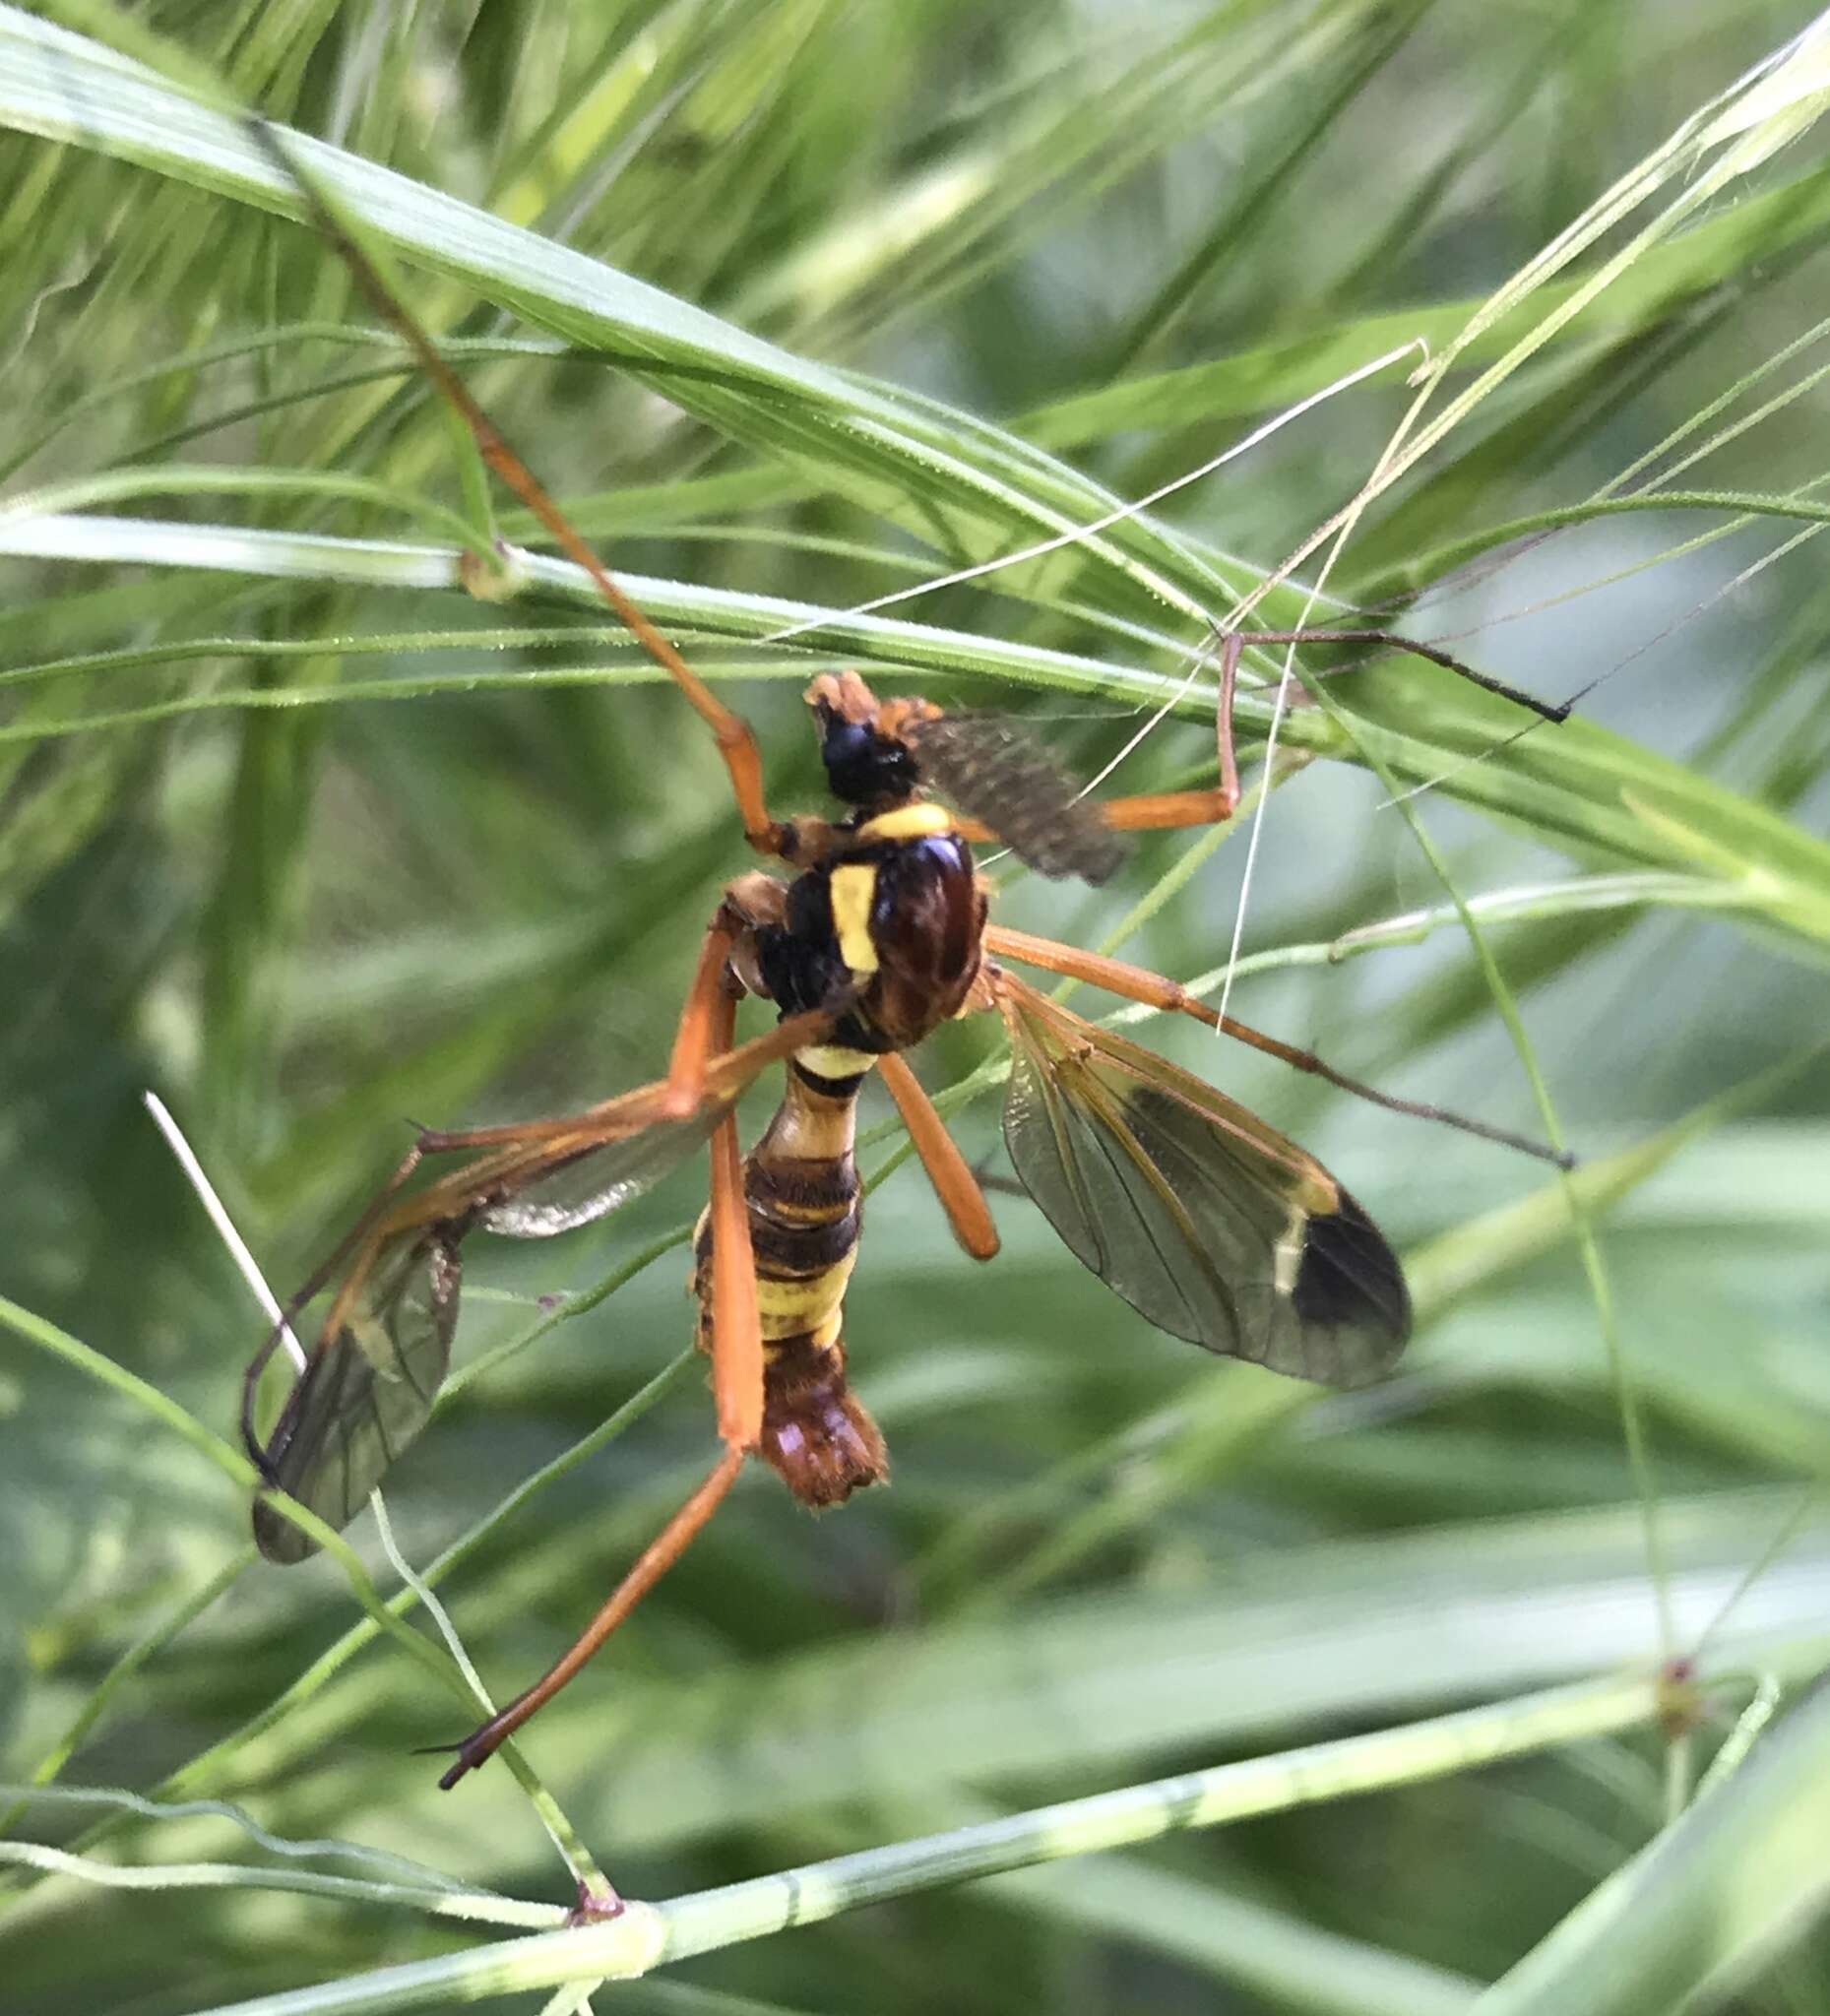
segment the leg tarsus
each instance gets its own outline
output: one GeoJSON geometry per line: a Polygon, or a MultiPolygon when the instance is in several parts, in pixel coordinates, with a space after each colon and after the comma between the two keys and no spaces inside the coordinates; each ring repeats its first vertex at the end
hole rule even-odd
{"type": "Polygon", "coordinates": [[[648,1592],[676,1561],[711,1517],[730,1487],[747,1457],[747,1450],[727,1448],[702,1482],[640,1556],[577,1641],[539,1680],[456,1745],[456,1760],[439,1778],[440,1789],[450,1790],[486,1760],[582,1669],[648,1592]]]}
{"type": "Polygon", "coordinates": [[[1257,631],[1232,633],[1242,645],[1325,643],[1364,643],[1422,658],[1486,691],[1556,724],[1568,719],[1574,704],[1546,702],[1478,668],[1436,646],[1395,632],[1373,628],[1318,627],[1288,631],[1257,631]]]}

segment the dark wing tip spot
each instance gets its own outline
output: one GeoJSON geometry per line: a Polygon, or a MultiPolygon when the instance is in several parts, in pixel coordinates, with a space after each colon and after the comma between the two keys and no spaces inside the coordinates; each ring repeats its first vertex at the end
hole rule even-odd
{"type": "Polygon", "coordinates": [[[258,1498],[253,1507],[252,1526],[256,1544],[265,1559],[283,1565],[294,1565],[308,1558],[317,1551],[317,1543],[280,1511],[258,1498]]]}
{"type": "Polygon", "coordinates": [[[1338,1211],[1310,1215],[1305,1229],[1303,1248],[1292,1296],[1293,1306],[1305,1325],[1326,1331],[1357,1331],[1371,1340],[1383,1340],[1384,1348],[1375,1354],[1380,1371],[1395,1361],[1409,1336],[1412,1319],[1411,1301],[1399,1260],[1361,1206],[1343,1187],[1338,1211]]]}

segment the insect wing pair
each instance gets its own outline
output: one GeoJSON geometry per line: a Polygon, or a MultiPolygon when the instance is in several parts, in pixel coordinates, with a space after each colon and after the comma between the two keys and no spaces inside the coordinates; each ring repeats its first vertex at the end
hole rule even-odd
{"type": "MultiPolygon", "coordinates": [[[[858,1238],[850,1134],[860,1041],[872,1050],[963,1246],[987,1259],[997,1243],[978,1188],[900,1054],[951,1014],[995,1007],[1012,1040],[1005,1134],[1020,1180],[1074,1254],[1157,1327],[1220,1353],[1302,1377],[1354,1385],[1387,1371],[1406,1342],[1411,1311],[1398,1261],[1358,1205],[1314,1159],[1201,1080],[1070,1013],[1008,971],[1006,957],[1203,1020],[1379,1103],[1528,1146],[1491,1128],[1381,1094],[1209,1009],[1161,976],[990,925],[965,844],[1001,837],[1041,870],[1102,882],[1115,867],[1118,833],[1221,822],[1238,802],[1230,707],[1242,638],[1227,638],[1220,662],[1218,786],[1085,804],[1022,739],[911,698],[877,703],[855,674],[822,674],[810,692],[832,791],[852,809],[840,824],[771,817],[756,738],[626,595],[474,401],[274,128],[250,129],[502,477],[712,730],[751,848],[797,871],[791,884],[761,873],[729,885],[707,938],[666,1081],[565,1119],[425,1137],[289,1313],[330,1290],[317,1349],[264,1443],[254,1423],[260,1374],[284,1326],[270,1336],[244,1379],[243,1435],[267,1481],[335,1527],[345,1524],[426,1421],[447,1369],[457,1318],[463,1243],[474,1229],[543,1237],[586,1224],[641,1193],[709,1140],[712,1195],[695,1273],[724,1454],[564,1657],[462,1744],[445,1786],[484,1760],[578,1670],[703,1527],[750,1455],[762,1451],[809,1504],[884,1475],[878,1431],[846,1393],[841,1303],[858,1238]],[[793,1060],[779,1122],[822,1138],[833,1197],[795,1197],[764,1164],[775,1130],[741,1163],[732,1107],[766,1065],[793,1060]],[[765,1037],[733,1049],[731,981],[798,1009],[765,1037]],[[417,1192],[404,1187],[423,1154],[471,1154],[417,1192]],[[891,970],[902,974],[897,1015],[886,1014],[891,970]],[[963,817],[926,801],[937,788],[963,817]],[[759,1275],[758,1228],[772,1249],[759,1275]]],[[[277,1503],[261,1500],[255,1534],[271,1559],[302,1559],[313,1544],[277,1503]]]]}
{"type": "MultiPolygon", "coordinates": [[[[1012,1162],[1024,1187],[1073,1254],[1156,1327],[1216,1353],[1334,1385],[1357,1385],[1388,1372],[1407,1340],[1411,1311],[1398,1260],[1363,1211],[1318,1162],[1235,1102],[1138,1044],[1084,1021],[1003,969],[993,969],[990,990],[1011,1039],[1011,1072],[1002,1124],[1012,1162]]],[[[647,1191],[698,1150],[773,1055],[754,1044],[756,1054],[683,1117],[629,1120],[606,1140],[602,1118],[537,1123],[524,1144],[493,1147],[358,1237],[312,1356],[259,1455],[266,1480],[341,1529],[426,1422],[446,1372],[457,1317],[463,1241],[474,1228],[521,1237],[545,1237],[589,1224],[647,1191]]],[[[256,1538],[269,1559],[295,1562],[314,1550],[309,1537],[273,1505],[256,1506],[256,1538]]],[[[636,1115],[659,1102],[658,1085],[613,1103],[636,1115]]]]}
{"type": "MultiPolygon", "coordinates": [[[[316,1346],[265,1442],[254,1433],[255,1384],[280,1336],[272,1333],[250,1369],[244,1400],[243,1435],[265,1479],[338,1530],[352,1520],[388,1470],[423,1428],[446,1375],[458,1315],[462,1240],[474,1228],[520,1237],[547,1237],[587,1225],[646,1192],[701,1147],[767,1060],[766,1054],[750,1071],[706,1096],[694,1111],[679,1118],[605,1118],[618,1105],[639,1113],[654,1106],[660,1086],[564,1123],[535,1123],[525,1140],[491,1148],[432,1186],[357,1226],[316,1346]]],[[[254,1533],[263,1555],[282,1564],[305,1559],[317,1544],[303,1529],[263,1498],[254,1507],[254,1533]]]]}

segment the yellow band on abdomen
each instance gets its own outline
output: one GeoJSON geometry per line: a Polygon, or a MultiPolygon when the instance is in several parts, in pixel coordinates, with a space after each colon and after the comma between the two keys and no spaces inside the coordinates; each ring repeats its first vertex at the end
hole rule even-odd
{"type": "Polygon", "coordinates": [[[832,1267],[811,1279],[774,1280],[759,1275],[756,1286],[763,1338],[778,1339],[819,1329],[837,1322],[855,1258],[855,1249],[832,1267]]]}
{"type": "Polygon", "coordinates": [[[875,1066],[878,1060],[877,1054],[835,1044],[807,1045],[794,1052],[795,1061],[815,1077],[830,1080],[842,1080],[855,1076],[875,1066]]]}

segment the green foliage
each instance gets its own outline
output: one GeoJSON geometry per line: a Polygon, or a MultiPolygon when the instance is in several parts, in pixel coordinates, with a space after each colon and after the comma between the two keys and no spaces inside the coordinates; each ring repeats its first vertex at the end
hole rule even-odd
{"type": "MultiPolygon", "coordinates": [[[[1824,992],[1830,904],[1820,337],[1829,179],[1815,46],[1748,77],[1787,29],[1752,0],[1612,9],[1268,0],[1182,9],[810,1],[152,7],[0,12],[0,336],[14,423],[0,443],[0,1131],[10,1206],[0,1246],[0,1776],[47,1781],[0,1841],[0,2008],[197,2009],[322,1984],[299,2007],[433,2006],[565,1980],[577,1946],[506,1943],[572,1902],[540,1820],[663,1911],[599,1934],[599,1971],[695,1954],[599,2008],[1456,2010],[1666,2009],[1693,1987],[1748,2016],[1824,2012],[1822,1698],[1783,1713],[1830,1653],[1824,992]],[[757,724],[778,807],[820,801],[798,686],[825,666],[1030,716],[1071,768],[1092,776],[1164,711],[1106,789],[1172,788],[1213,776],[1213,625],[1395,621],[1577,713],[1554,727],[1413,656],[1302,652],[1312,702],[1278,715],[1279,652],[1248,654],[1240,732],[1296,758],[1264,808],[1232,1008],[1390,1089],[1572,1145],[1571,1180],[1477,1141],[1379,1112],[1155,1017],[1147,1037],[1322,1151],[1408,1249],[1420,1333],[1393,1382],[1344,1398],[1204,1359],[1151,1331],[1080,1270],[1019,1197],[995,1195],[1005,1252],[974,1270],[911,1169],[878,1189],[848,1317],[857,1380],[893,1439],[897,1484],[814,1525],[758,1475],[522,1749],[445,1797],[413,1748],[469,1727],[463,1680],[364,1521],[344,1552],[288,1574],[253,1565],[233,1412],[260,1319],[139,1102],[158,1087],[279,1284],[301,1277],[400,1152],[406,1124],[564,1109],[656,1075],[718,885],[746,863],[716,752],[567,563],[531,555],[517,596],[488,607],[456,591],[456,552],[532,538],[232,113],[244,103],[314,137],[305,163],[400,263],[415,312],[643,603],[757,724]],[[1420,336],[1414,348],[1137,517],[1112,514],[1420,336]]],[[[500,1695],[545,1665],[705,1465],[712,1437],[681,1289],[691,1178],[590,1232],[477,1251],[447,1402],[388,1489],[395,1530],[500,1695]]],[[[1243,838],[1152,837],[1099,895],[1004,876],[999,914],[1218,989],[1239,902],[1243,838]]],[[[973,1157],[998,1176],[993,1034],[967,1023],[918,1060],[973,1157]]]]}

